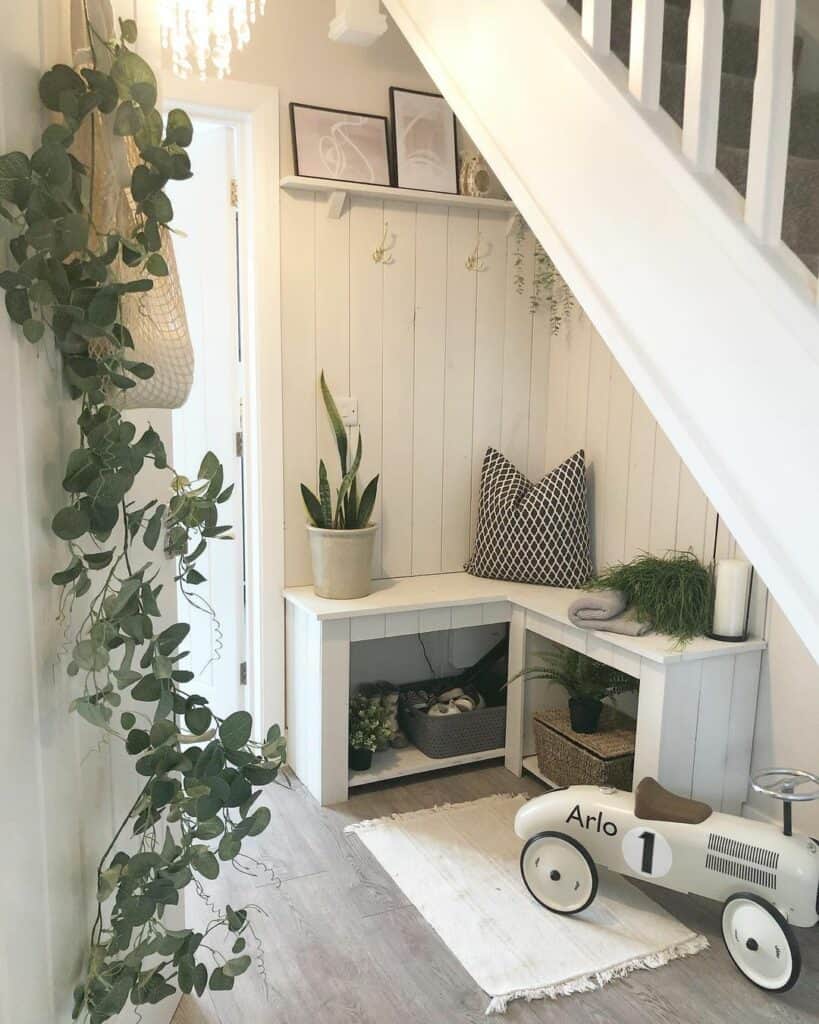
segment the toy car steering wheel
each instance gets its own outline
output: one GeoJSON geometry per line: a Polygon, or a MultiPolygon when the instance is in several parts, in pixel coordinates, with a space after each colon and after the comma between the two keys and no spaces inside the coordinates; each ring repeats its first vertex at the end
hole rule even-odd
{"type": "Polygon", "coordinates": [[[751,778],[751,786],[755,792],[783,801],[783,826],[784,834],[790,836],[792,832],[792,802],[804,802],[819,799],[819,775],[798,769],[771,768],[758,773],[751,778]],[[797,787],[801,787],[812,784],[812,789],[806,792],[796,792],[797,787]]]}

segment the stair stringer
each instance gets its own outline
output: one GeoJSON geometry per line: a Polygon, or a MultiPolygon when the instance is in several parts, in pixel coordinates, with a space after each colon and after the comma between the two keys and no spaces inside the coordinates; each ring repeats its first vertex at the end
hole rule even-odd
{"type": "Polygon", "coordinates": [[[384,0],[387,9],[498,176],[627,374],[817,660],[819,654],[819,320],[815,302],[816,282],[783,248],[762,249],[743,225],[739,197],[726,188],[722,176],[696,177],[681,155],[678,129],[663,112],[648,117],[628,95],[626,71],[615,57],[594,58],[579,37],[579,18],[573,9],[536,0],[384,0]]]}

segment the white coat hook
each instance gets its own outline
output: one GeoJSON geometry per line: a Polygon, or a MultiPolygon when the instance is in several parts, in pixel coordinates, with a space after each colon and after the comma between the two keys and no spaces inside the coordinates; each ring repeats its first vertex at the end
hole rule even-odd
{"type": "Polygon", "coordinates": [[[389,251],[394,243],[393,238],[388,245],[389,226],[388,222],[385,222],[383,236],[380,245],[376,247],[371,257],[375,263],[380,263],[383,265],[391,265],[395,260],[389,251]]]}

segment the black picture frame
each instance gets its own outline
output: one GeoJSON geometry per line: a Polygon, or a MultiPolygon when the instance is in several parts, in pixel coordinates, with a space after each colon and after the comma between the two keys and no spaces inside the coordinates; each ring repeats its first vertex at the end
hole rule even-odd
{"type": "Polygon", "coordinates": [[[294,168],[296,176],[359,183],[381,187],[391,187],[393,179],[392,151],[389,121],[386,116],[362,112],[351,111],[297,102],[291,102],[289,106],[294,168]],[[383,127],[383,138],[384,180],[369,180],[365,177],[341,177],[328,173],[311,173],[313,166],[305,167],[306,161],[299,154],[299,129],[297,123],[297,113],[299,109],[310,110],[350,117],[363,118],[380,123],[383,127]]]}
{"type": "Polygon", "coordinates": [[[448,108],[451,116],[452,132],[452,153],[453,165],[447,172],[451,171],[451,188],[433,188],[411,183],[411,178],[404,174],[405,183],[402,183],[399,149],[399,118],[397,110],[396,97],[402,94],[425,97],[446,102],[445,98],[440,93],[390,86],[389,91],[390,114],[392,125],[392,153],[393,183],[395,187],[455,195],[459,195],[459,157],[456,120],[454,113],[448,108]]]}

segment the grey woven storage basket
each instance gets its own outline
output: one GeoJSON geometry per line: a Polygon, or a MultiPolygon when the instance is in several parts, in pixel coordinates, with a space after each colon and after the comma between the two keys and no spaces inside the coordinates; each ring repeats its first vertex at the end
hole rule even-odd
{"type": "MultiPolygon", "coordinates": [[[[506,715],[506,706],[483,708],[455,715],[433,716],[411,708],[404,709],[401,714],[401,724],[411,742],[430,758],[448,758],[505,747],[506,715]]],[[[401,688],[412,689],[418,684],[401,688]]]]}

